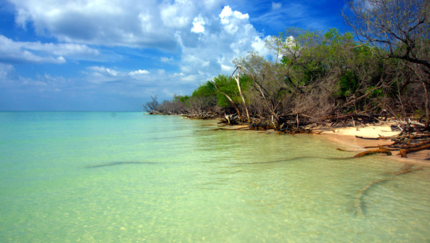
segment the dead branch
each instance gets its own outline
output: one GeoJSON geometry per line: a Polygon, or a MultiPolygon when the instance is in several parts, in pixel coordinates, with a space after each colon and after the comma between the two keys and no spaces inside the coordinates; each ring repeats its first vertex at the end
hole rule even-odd
{"type": "Polygon", "coordinates": [[[369,155],[379,153],[384,153],[388,155],[388,156],[392,155],[391,151],[388,149],[381,147],[381,148],[374,150],[370,150],[359,153],[352,157],[357,158],[358,158],[369,155]]]}

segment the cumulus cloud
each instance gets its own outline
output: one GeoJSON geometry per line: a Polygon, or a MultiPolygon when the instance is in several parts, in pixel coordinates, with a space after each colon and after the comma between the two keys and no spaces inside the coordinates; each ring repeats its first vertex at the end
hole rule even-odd
{"type": "Polygon", "coordinates": [[[205,21],[199,13],[199,16],[195,18],[194,17],[193,23],[193,27],[191,28],[191,32],[198,33],[204,33],[205,27],[204,29],[205,21]]]}
{"type": "MultiPolygon", "coordinates": [[[[194,47],[189,47],[184,45],[180,46],[182,50],[180,68],[184,76],[180,79],[185,82],[203,82],[212,78],[219,73],[230,74],[234,69],[232,62],[236,57],[243,57],[247,55],[249,51],[255,51],[265,56],[272,55],[272,52],[265,47],[265,37],[260,34],[252,25],[249,20],[249,15],[237,11],[233,11],[229,6],[225,6],[219,15],[217,20],[207,24],[204,36],[200,36],[198,44],[194,47]]],[[[181,37],[179,36],[178,42],[181,43],[181,37]]]]}
{"type": "MultiPolygon", "coordinates": [[[[9,0],[16,7],[16,22],[24,28],[31,23],[39,35],[47,35],[52,36],[63,42],[78,43],[97,45],[154,48],[170,51],[176,50],[178,46],[174,35],[179,31],[185,41],[190,29],[194,27],[193,22],[199,13],[208,13],[221,6],[223,0],[207,0],[203,1],[187,0],[160,1],[156,0],[132,0],[128,1],[118,0],[83,1],[21,0],[9,0]]],[[[201,25],[197,22],[197,31],[201,30],[201,25]]]]}
{"type": "MultiPolygon", "coordinates": [[[[88,68],[82,73],[86,81],[95,84],[105,84],[134,82],[163,87],[172,84],[172,90],[185,90],[189,92],[199,84],[208,80],[220,73],[230,74],[234,68],[232,62],[235,58],[247,56],[248,52],[254,50],[265,56],[271,54],[264,44],[266,37],[256,30],[251,23],[249,14],[235,10],[228,6],[221,7],[225,0],[172,0],[168,1],[148,0],[73,1],[31,0],[9,0],[16,6],[16,21],[20,26],[25,27],[31,24],[39,35],[48,35],[57,39],[64,44],[39,44],[39,48],[50,55],[38,56],[28,48],[17,49],[21,51],[20,56],[24,56],[26,50],[28,55],[27,59],[47,58],[45,62],[61,63],[75,55],[98,56],[102,55],[89,46],[125,46],[145,51],[154,48],[164,51],[153,59],[159,63],[153,63],[151,68],[128,70],[119,70],[102,66],[93,66],[88,68]],[[164,68],[165,63],[169,64],[169,69],[161,71],[156,68],[164,68]],[[172,70],[174,61],[178,61],[176,68],[172,70]],[[185,88],[179,88],[181,84],[185,88]],[[176,58],[167,57],[172,55],[176,58]]],[[[144,54],[149,56],[154,54],[144,54]]]]}

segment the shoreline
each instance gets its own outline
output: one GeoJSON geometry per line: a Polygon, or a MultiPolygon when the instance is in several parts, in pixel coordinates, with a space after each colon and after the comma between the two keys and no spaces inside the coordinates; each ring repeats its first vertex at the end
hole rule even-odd
{"type": "MultiPolygon", "coordinates": [[[[380,136],[386,136],[386,137],[398,135],[401,132],[392,132],[390,127],[391,123],[388,123],[383,125],[371,125],[364,127],[358,127],[358,131],[356,127],[340,127],[335,129],[335,132],[331,131],[323,131],[320,135],[326,136],[329,140],[334,142],[347,149],[355,148],[361,151],[356,151],[358,152],[367,150],[364,146],[369,146],[388,145],[392,143],[391,139],[385,140],[382,139],[378,140],[368,140],[355,137],[360,136],[368,138],[377,138],[380,136]]],[[[427,167],[430,167],[430,150],[423,150],[417,152],[409,153],[407,158],[403,158],[400,156],[398,151],[393,151],[391,156],[381,155],[399,162],[410,164],[415,164],[427,167]]]]}
{"type": "MultiPolygon", "coordinates": [[[[369,138],[377,138],[381,136],[388,137],[397,135],[401,132],[392,132],[390,125],[396,124],[393,122],[388,122],[384,124],[382,124],[352,127],[343,126],[339,127],[334,127],[332,130],[322,127],[313,130],[322,132],[319,134],[312,134],[315,136],[324,136],[329,140],[339,145],[339,148],[349,150],[354,150],[358,153],[368,150],[364,146],[369,146],[388,145],[393,143],[390,139],[385,140],[381,139],[377,140],[368,140],[355,137],[358,136],[369,138]]],[[[417,152],[409,153],[407,158],[403,158],[400,156],[398,151],[393,151],[391,156],[381,155],[372,155],[375,156],[385,156],[398,162],[409,164],[413,164],[430,167],[430,150],[423,150],[417,152]]],[[[218,124],[211,124],[218,130],[244,130],[245,126],[243,125],[218,126],[218,124]]],[[[264,131],[254,131],[260,133],[272,134],[276,135],[276,132],[272,129],[264,131]]],[[[285,135],[289,137],[293,135],[285,135]]]]}

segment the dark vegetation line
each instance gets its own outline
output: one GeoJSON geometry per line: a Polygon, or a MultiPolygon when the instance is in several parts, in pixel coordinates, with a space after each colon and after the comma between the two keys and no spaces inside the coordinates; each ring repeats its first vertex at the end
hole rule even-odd
{"type": "Polygon", "coordinates": [[[396,118],[401,128],[414,120],[422,130],[429,130],[430,46],[429,40],[430,28],[430,4],[428,0],[394,0],[390,1],[368,0],[349,1],[349,8],[342,12],[345,22],[351,26],[355,33],[341,33],[335,29],[324,31],[314,31],[295,28],[291,28],[277,37],[269,38],[265,43],[273,52],[276,60],[269,60],[252,51],[245,57],[238,58],[233,61],[236,68],[231,76],[219,75],[201,85],[189,96],[174,96],[173,100],[168,100],[158,103],[157,96],[152,96],[152,101],[143,105],[144,109],[151,114],[181,114],[191,118],[208,119],[223,117],[226,124],[245,123],[273,128],[277,131],[300,131],[304,126],[346,124],[356,125],[384,121],[389,117],[396,118]]]}

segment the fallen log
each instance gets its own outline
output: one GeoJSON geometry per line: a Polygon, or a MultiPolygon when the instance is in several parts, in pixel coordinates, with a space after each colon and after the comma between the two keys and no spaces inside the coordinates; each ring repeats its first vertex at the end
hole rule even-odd
{"type": "Polygon", "coordinates": [[[369,155],[377,153],[384,153],[388,155],[392,155],[391,151],[390,150],[386,148],[381,147],[378,149],[365,151],[357,154],[354,156],[352,157],[357,158],[358,158],[369,155]]]}
{"type": "Polygon", "coordinates": [[[430,144],[430,140],[427,140],[419,143],[417,143],[410,145],[407,144],[399,146],[403,149],[407,149],[419,147],[424,146],[422,145],[430,144]]]}
{"type": "MultiPolygon", "coordinates": [[[[382,147],[380,146],[382,145],[377,145],[375,146],[367,146],[363,147],[367,149],[368,148],[378,148],[382,147]]],[[[385,146],[383,147],[388,147],[392,146],[396,144],[396,142],[393,143],[388,145],[383,145],[381,146],[385,146]]]]}
{"type": "Polygon", "coordinates": [[[407,158],[407,153],[415,152],[430,148],[430,144],[428,144],[418,147],[404,149],[400,149],[399,154],[403,158],[407,158]]]}
{"type": "Polygon", "coordinates": [[[359,136],[356,135],[355,137],[357,138],[369,140],[373,140],[386,139],[385,137],[371,138],[359,136]]]}

